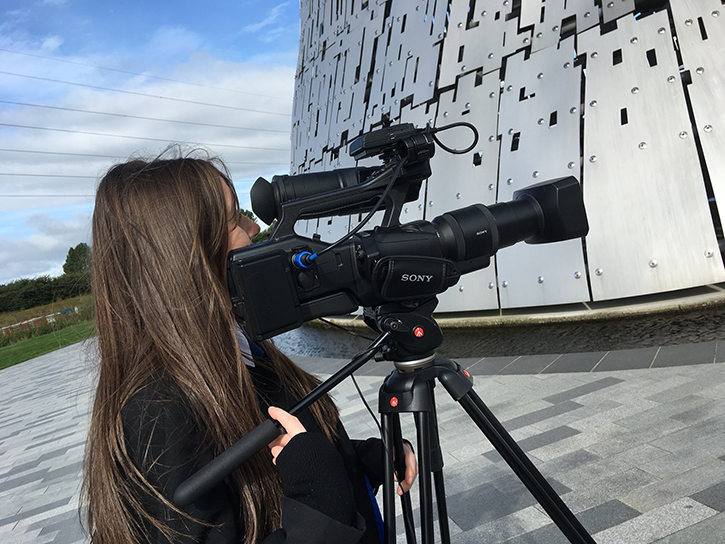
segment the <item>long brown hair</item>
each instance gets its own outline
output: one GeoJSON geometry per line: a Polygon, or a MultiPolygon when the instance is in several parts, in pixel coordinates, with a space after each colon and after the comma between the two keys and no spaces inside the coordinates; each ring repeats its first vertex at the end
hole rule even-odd
{"type": "MultiPolygon", "coordinates": [[[[89,533],[94,543],[135,543],[143,540],[143,524],[151,524],[172,541],[174,532],[142,508],[141,497],[149,494],[183,516],[189,517],[168,501],[149,482],[142,467],[135,466],[125,441],[121,409],[151,376],[162,374],[184,392],[188,407],[216,455],[263,421],[252,380],[235,341],[234,319],[224,278],[228,231],[228,220],[223,183],[235,193],[227,170],[219,161],[186,157],[132,161],[112,167],[98,186],[93,217],[93,288],[100,355],[100,370],[87,443],[83,491],[89,533]]],[[[232,474],[232,484],[240,497],[246,544],[256,542],[280,525],[282,495],[281,484],[268,452],[264,450],[232,474]]],[[[300,369],[270,343],[264,342],[265,361],[294,395],[302,396],[318,383],[317,379],[300,369]]],[[[313,406],[313,414],[328,438],[334,439],[338,412],[329,396],[313,406]]]]}

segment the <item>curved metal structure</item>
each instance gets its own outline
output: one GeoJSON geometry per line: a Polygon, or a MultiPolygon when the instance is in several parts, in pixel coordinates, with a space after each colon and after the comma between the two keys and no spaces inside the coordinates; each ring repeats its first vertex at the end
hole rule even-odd
{"type": "MultiPolygon", "coordinates": [[[[478,150],[459,156],[438,152],[432,161],[433,175],[426,182],[420,201],[407,205],[400,220],[430,219],[449,210],[477,202],[487,204],[510,200],[514,191],[539,181],[574,174],[582,183],[591,229],[586,239],[539,246],[521,244],[499,252],[492,267],[462,277],[461,284],[440,296],[439,311],[491,310],[610,300],[723,282],[722,232],[718,204],[725,200],[725,59],[725,6],[721,0],[676,0],[666,1],[595,0],[302,0],[300,45],[293,120],[291,173],[300,173],[355,165],[345,152],[348,140],[390,121],[441,126],[461,119],[475,124],[481,136],[478,150]]],[[[346,232],[358,218],[335,217],[298,227],[332,241],[346,232]]],[[[444,138],[448,146],[463,148],[470,142],[470,131],[446,131],[444,138]]]]}

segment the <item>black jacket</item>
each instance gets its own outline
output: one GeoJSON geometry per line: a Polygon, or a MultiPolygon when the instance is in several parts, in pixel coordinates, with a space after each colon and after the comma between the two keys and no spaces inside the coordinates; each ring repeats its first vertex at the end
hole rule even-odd
{"type": "MultiPolygon", "coordinates": [[[[374,507],[365,480],[366,475],[373,489],[381,486],[383,450],[380,440],[351,441],[338,421],[339,441],[333,446],[326,438],[309,412],[297,415],[308,432],[295,436],[277,457],[277,465],[283,484],[282,529],[264,537],[263,544],[355,544],[380,544],[374,507]]],[[[203,444],[204,433],[195,422],[179,388],[165,380],[155,379],[148,382],[121,410],[127,446],[134,462],[169,501],[179,484],[214,457],[211,450],[203,444]]],[[[176,514],[161,501],[149,495],[142,497],[143,507],[180,535],[172,541],[186,544],[200,542],[211,544],[240,543],[245,535],[239,498],[230,485],[221,484],[186,510],[193,516],[216,526],[210,527],[190,522],[176,514]]],[[[259,364],[250,370],[259,396],[260,406],[265,414],[269,404],[288,410],[297,400],[283,390],[277,377],[259,364]]],[[[150,543],[169,542],[157,529],[140,520],[150,543]]]]}

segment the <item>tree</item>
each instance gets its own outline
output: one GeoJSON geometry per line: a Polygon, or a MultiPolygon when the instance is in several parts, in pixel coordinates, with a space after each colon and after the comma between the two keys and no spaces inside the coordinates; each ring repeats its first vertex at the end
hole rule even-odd
{"type": "Polygon", "coordinates": [[[245,209],[240,209],[239,211],[241,215],[243,215],[256,222],[257,218],[253,212],[249,210],[245,209]]]}
{"type": "Polygon", "coordinates": [[[260,231],[254,238],[251,239],[252,243],[258,243],[267,240],[269,236],[276,226],[277,220],[275,219],[270,226],[265,229],[260,231]]]}
{"type": "Polygon", "coordinates": [[[63,266],[63,270],[64,274],[89,273],[91,266],[91,248],[84,242],[78,244],[75,248],[70,248],[67,255],[66,260],[63,266]]]}

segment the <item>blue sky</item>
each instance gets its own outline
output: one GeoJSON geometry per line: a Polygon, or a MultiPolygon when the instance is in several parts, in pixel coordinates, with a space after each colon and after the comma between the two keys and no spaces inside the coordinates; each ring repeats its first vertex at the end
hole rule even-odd
{"type": "Polygon", "coordinates": [[[289,135],[299,31],[299,9],[297,1],[269,2],[238,0],[229,2],[45,0],[34,1],[4,0],[0,9],[0,283],[43,274],[59,275],[68,249],[82,241],[89,242],[92,195],[98,179],[112,163],[132,155],[153,156],[174,142],[193,148],[199,144],[228,163],[244,206],[249,207],[248,190],[255,178],[289,171],[289,135]]]}

